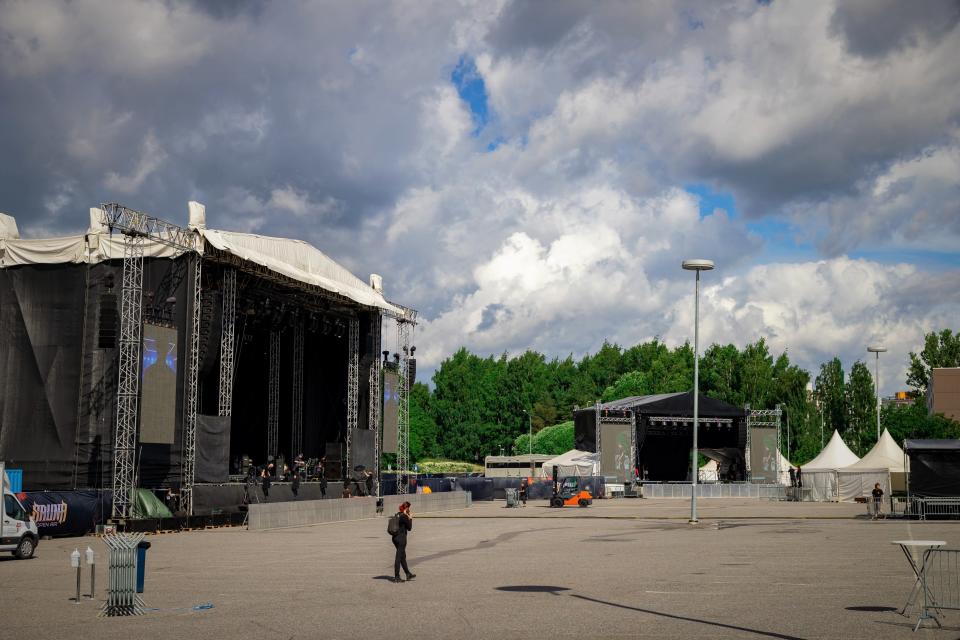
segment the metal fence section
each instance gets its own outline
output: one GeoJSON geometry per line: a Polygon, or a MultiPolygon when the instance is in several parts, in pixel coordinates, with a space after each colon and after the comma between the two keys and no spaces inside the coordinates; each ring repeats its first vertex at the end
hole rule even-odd
{"type": "MultiPolygon", "coordinates": [[[[786,487],[775,484],[729,483],[711,483],[703,484],[697,483],[697,498],[751,498],[777,500],[782,500],[786,498],[786,487]]],[[[644,482],[643,487],[643,498],[691,498],[691,483],[658,483],[644,482]]]]}
{"type": "Polygon", "coordinates": [[[930,518],[945,519],[956,519],[960,518],[960,497],[928,497],[926,498],[913,498],[918,507],[916,511],[922,521],[930,518]]]}
{"type": "Polygon", "coordinates": [[[102,539],[109,549],[107,600],[101,612],[102,616],[118,616],[139,615],[144,613],[144,604],[136,591],[136,577],[137,547],[144,537],[145,533],[115,534],[106,536],[102,539]]]}
{"type": "Polygon", "coordinates": [[[929,549],[924,552],[921,573],[924,596],[924,603],[914,631],[918,629],[924,620],[933,619],[940,627],[940,623],[934,612],[942,613],[944,609],[960,610],[960,549],[929,549]]]}

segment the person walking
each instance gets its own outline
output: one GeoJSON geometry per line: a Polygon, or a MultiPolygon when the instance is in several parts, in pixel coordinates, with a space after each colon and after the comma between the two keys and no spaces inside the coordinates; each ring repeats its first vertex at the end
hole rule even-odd
{"type": "Polygon", "coordinates": [[[408,533],[412,530],[412,514],[410,510],[411,503],[405,501],[399,507],[399,511],[395,516],[398,520],[398,525],[396,533],[392,534],[392,542],[395,548],[394,578],[391,580],[395,583],[402,582],[400,575],[401,567],[405,573],[408,581],[416,577],[409,569],[406,558],[406,549],[408,533]]]}
{"type": "Polygon", "coordinates": [[[872,494],[873,510],[872,519],[880,518],[882,498],[884,494],[883,490],[880,487],[880,483],[875,483],[875,486],[871,493],[872,494]]]}

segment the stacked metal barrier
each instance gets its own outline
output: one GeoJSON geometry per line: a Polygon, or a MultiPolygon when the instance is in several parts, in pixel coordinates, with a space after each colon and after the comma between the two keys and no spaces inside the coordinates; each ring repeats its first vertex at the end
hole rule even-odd
{"type": "Polygon", "coordinates": [[[143,533],[117,534],[105,536],[103,540],[109,550],[107,600],[100,615],[110,617],[117,616],[140,615],[144,613],[144,603],[137,593],[136,586],[137,546],[145,538],[143,533]]]}

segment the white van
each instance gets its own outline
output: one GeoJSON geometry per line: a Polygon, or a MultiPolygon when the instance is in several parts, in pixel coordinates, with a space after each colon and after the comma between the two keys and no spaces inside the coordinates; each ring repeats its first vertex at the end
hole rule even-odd
{"type": "Polygon", "coordinates": [[[3,513],[0,519],[0,552],[11,551],[17,558],[24,559],[32,557],[39,541],[38,529],[36,524],[16,496],[9,489],[9,481],[1,463],[0,466],[0,489],[3,495],[3,513]]]}

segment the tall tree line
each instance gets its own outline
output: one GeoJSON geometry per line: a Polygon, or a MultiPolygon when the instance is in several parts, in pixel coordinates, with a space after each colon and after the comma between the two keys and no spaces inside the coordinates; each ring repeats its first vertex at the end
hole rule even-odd
{"type": "MultiPolygon", "coordinates": [[[[411,455],[414,460],[437,457],[480,462],[485,456],[512,451],[517,437],[571,419],[573,409],[630,396],[690,391],[693,383],[693,351],[689,343],[671,348],[656,339],[627,348],[605,342],[597,352],[576,361],[571,357],[550,359],[532,350],[516,356],[481,357],[463,348],[442,362],[433,377],[434,389],[418,382],[411,392],[411,455]]],[[[710,346],[700,357],[700,393],[739,406],[749,405],[755,409],[783,408],[783,452],[792,462],[802,464],[816,455],[835,429],[859,456],[867,452],[876,442],[876,398],[872,373],[863,361],[856,361],[846,373],[838,357],[822,364],[814,380],[806,370],[790,363],[788,353],[772,354],[763,338],[740,349],[731,344],[710,346]]],[[[947,330],[927,335],[921,353],[910,353],[911,365],[907,381],[918,400],[914,406],[885,408],[882,421],[895,437],[960,437],[957,422],[926,415],[922,397],[934,366],[960,366],[960,334],[947,330]]]]}

